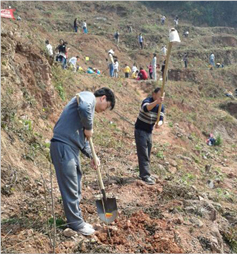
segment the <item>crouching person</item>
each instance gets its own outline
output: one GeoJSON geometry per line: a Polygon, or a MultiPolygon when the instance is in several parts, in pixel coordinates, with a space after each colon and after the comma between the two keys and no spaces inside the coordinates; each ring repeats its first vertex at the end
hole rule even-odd
{"type": "Polygon", "coordinates": [[[82,172],[79,157],[79,153],[81,152],[89,158],[91,159],[91,165],[96,169],[100,162],[98,158],[96,162],[94,162],[91,152],[88,140],[93,134],[93,120],[95,112],[100,113],[108,109],[112,110],[115,105],[115,97],[113,92],[108,88],[101,88],[93,93],[85,91],[79,93],[79,100],[74,96],[65,107],[54,128],[53,132],[53,137],[51,141],[50,151],[53,165],[55,167],[57,179],[63,202],[65,215],[66,215],[68,227],[84,235],[90,235],[94,233],[93,226],[83,220],[83,219],[80,207],[81,193],[81,184],[82,172]]]}

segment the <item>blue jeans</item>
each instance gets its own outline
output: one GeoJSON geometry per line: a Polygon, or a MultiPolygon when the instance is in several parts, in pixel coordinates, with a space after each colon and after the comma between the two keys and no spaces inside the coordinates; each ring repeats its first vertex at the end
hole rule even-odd
{"type": "Polygon", "coordinates": [[[215,67],[215,63],[213,59],[210,59],[210,64],[214,67],[215,67]]]}
{"type": "Polygon", "coordinates": [[[86,27],[85,27],[83,27],[84,34],[85,32],[87,35],[88,31],[86,27]]]}
{"type": "Polygon", "coordinates": [[[59,57],[58,55],[58,61],[61,62],[62,62],[62,68],[65,69],[66,67],[66,58],[60,55],[59,57]]]}
{"type": "Polygon", "coordinates": [[[78,31],[78,27],[76,26],[74,26],[75,33],[76,32],[78,31]]]}
{"type": "Polygon", "coordinates": [[[112,63],[109,65],[110,77],[114,77],[114,67],[112,63]]]}

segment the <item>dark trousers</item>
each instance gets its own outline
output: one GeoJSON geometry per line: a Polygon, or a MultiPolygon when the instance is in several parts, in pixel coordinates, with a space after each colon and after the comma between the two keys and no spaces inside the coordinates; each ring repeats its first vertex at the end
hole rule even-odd
{"type": "Polygon", "coordinates": [[[129,77],[129,73],[125,73],[125,78],[128,78],[129,77]]]}
{"type": "Polygon", "coordinates": [[[140,42],[140,48],[143,49],[143,42],[140,42]]]}
{"type": "Polygon", "coordinates": [[[184,60],[185,68],[187,68],[187,60],[184,60]]]}
{"type": "Polygon", "coordinates": [[[51,142],[50,151],[52,162],[55,168],[56,172],[57,179],[63,202],[64,207],[64,211],[67,218],[67,222],[69,227],[76,231],[84,226],[85,224],[84,220],[83,220],[80,207],[79,208],[81,197],[81,182],[82,174],[80,168],[80,162],[78,156],[80,151],[74,151],[70,146],[65,144],[61,142],[51,142]]]}
{"type": "Polygon", "coordinates": [[[142,179],[146,178],[150,176],[150,159],[152,144],[152,134],[142,130],[136,129],[135,130],[135,137],[137,152],[139,167],[139,175],[142,179]]]}

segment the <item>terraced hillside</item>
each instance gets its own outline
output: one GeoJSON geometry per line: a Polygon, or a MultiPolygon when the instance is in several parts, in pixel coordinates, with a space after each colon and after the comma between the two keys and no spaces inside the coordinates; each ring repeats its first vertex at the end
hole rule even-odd
{"type": "Polygon", "coordinates": [[[173,17],[167,15],[166,25],[161,26],[157,19],[163,14],[163,9],[150,9],[141,2],[2,2],[4,6],[13,6],[23,21],[2,20],[1,39],[1,148],[1,198],[2,252],[7,253],[87,253],[163,253],[204,252],[233,253],[237,251],[237,199],[237,155],[236,151],[237,137],[237,101],[225,96],[225,90],[234,91],[237,87],[237,52],[236,48],[237,38],[236,27],[195,27],[190,20],[181,20],[178,29],[182,43],[173,46],[169,68],[165,102],[166,109],[165,124],[160,130],[154,131],[151,161],[152,172],[156,179],[155,186],[147,186],[138,177],[138,167],[134,135],[134,126],[139,110],[141,102],[161,81],[157,84],[151,80],[142,82],[123,78],[122,68],[125,63],[146,67],[151,61],[153,53],[157,51],[159,65],[163,60],[160,54],[161,46],[168,43],[168,31],[173,25],[173,17]],[[120,214],[112,225],[106,225],[101,222],[96,211],[95,200],[99,193],[95,171],[90,168],[89,160],[81,156],[84,174],[81,207],[85,220],[93,224],[97,230],[95,235],[89,238],[65,231],[65,220],[61,198],[54,171],[49,159],[49,146],[53,128],[64,106],[79,91],[86,90],[93,91],[102,86],[110,87],[116,93],[116,105],[114,110],[95,117],[93,137],[96,151],[101,160],[103,177],[107,193],[116,197],[120,214]],[[65,39],[70,49],[69,56],[79,55],[80,59],[79,63],[85,69],[90,66],[96,67],[103,71],[101,75],[91,75],[81,72],[75,73],[68,69],[64,70],[56,62],[52,67],[46,58],[44,42],[47,38],[55,48],[60,38],[65,39]],[[109,78],[106,62],[107,51],[112,48],[118,57],[121,69],[119,79],[109,78]],[[89,34],[74,33],[72,25],[75,17],[87,20],[89,34]],[[210,70],[208,60],[211,52],[215,52],[216,60],[224,64],[224,68],[210,70]],[[220,140],[219,146],[206,146],[206,140],[211,132],[220,140]],[[143,50],[138,49],[137,36],[141,31],[145,37],[145,46],[143,50]],[[54,196],[56,223],[56,234],[54,234],[51,192],[54,196]],[[114,44],[113,35],[118,28],[121,36],[119,48],[114,44]],[[184,52],[188,52],[189,58],[188,68],[184,68],[182,58],[184,52]],[[185,38],[181,35],[187,28],[190,32],[189,38],[185,38]],[[127,32],[126,24],[131,24],[133,28],[132,34],[127,32]],[[55,235],[56,245],[52,243],[55,235]],[[85,61],[86,55],[91,60],[85,61]],[[52,188],[50,177],[52,171],[52,188]]]}

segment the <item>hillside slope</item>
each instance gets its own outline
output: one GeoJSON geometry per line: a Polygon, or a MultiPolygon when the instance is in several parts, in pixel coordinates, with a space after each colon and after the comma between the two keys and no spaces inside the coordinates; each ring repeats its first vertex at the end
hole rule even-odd
{"type": "MultiPolygon", "coordinates": [[[[105,58],[109,49],[113,48],[119,59],[121,68],[127,62],[130,66],[135,61],[140,66],[146,66],[150,63],[154,50],[158,53],[162,45],[167,43],[168,30],[173,24],[171,18],[163,28],[155,22],[153,11],[136,2],[75,2],[28,2],[9,2],[22,18],[21,22],[2,19],[1,42],[1,109],[1,144],[2,148],[1,173],[1,197],[2,251],[9,253],[52,253],[51,239],[53,234],[50,189],[50,168],[53,173],[53,190],[57,223],[56,253],[124,253],[141,252],[157,253],[208,252],[229,253],[237,251],[237,199],[237,158],[236,148],[237,136],[237,102],[224,96],[224,90],[233,90],[237,88],[236,47],[236,28],[209,28],[191,27],[188,23],[180,24],[179,31],[182,42],[173,46],[165,101],[166,111],[165,124],[161,130],[154,131],[151,167],[157,183],[153,186],[144,185],[138,178],[138,168],[133,126],[138,114],[141,101],[158,85],[151,81],[143,82],[123,78],[122,70],[118,79],[108,77],[105,58]],[[79,236],[66,237],[64,233],[65,221],[62,203],[55,176],[49,157],[49,147],[53,127],[67,101],[79,91],[86,90],[93,91],[102,86],[109,86],[116,94],[116,110],[95,117],[94,128],[94,141],[97,153],[101,160],[103,177],[107,192],[116,196],[119,209],[119,215],[115,223],[109,226],[103,224],[99,219],[96,211],[95,200],[99,193],[95,172],[90,167],[88,160],[81,156],[84,171],[82,209],[85,220],[93,224],[97,229],[96,235],[90,238],[79,236]],[[105,72],[98,76],[64,70],[56,63],[51,67],[44,54],[44,40],[49,39],[52,45],[57,46],[59,38],[67,40],[71,49],[68,57],[79,54],[82,67],[94,66],[105,72]],[[89,28],[89,35],[73,33],[71,25],[72,21],[77,15],[88,20],[89,28]],[[208,56],[214,50],[217,59],[225,64],[225,68],[208,70],[208,56]],[[210,132],[220,136],[222,141],[220,146],[208,147],[205,142],[210,132]],[[136,36],[141,30],[146,40],[146,48],[140,52],[136,43],[136,36]],[[121,33],[121,43],[119,49],[114,45],[113,34],[117,28],[121,33]],[[184,69],[181,63],[182,52],[189,52],[189,68],[184,69]],[[191,30],[189,38],[182,38],[181,33],[187,27],[191,30]],[[128,23],[133,25],[134,31],[131,35],[126,33],[126,27],[128,23]],[[142,16],[144,22],[140,25],[139,20],[142,16]],[[87,55],[91,60],[84,60],[87,55]]],[[[159,57],[159,64],[163,60],[159,57]]]]}

